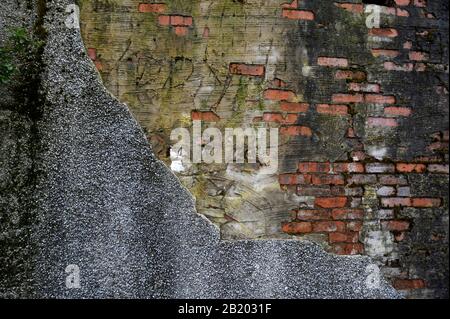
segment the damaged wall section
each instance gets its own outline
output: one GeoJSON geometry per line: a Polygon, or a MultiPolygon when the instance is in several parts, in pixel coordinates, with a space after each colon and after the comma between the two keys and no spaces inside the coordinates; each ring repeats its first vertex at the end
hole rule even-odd
{"type": "Polygon", "coordinates": [[[293,1],[289,4],[279,0],[218,1],[124,1],[80,1],[82,16],[82,34],[89,54],[109,91],[128,105],[146,133],[158,157],[170,166],[170,132],[177,127],[191,127],[192,120],[201,119],[205,127],[276,127],[280,129],[280,169],[277,175],[263,176],[259,165],[192,165],[177,170],[177,175],[196,198],[197,210],[220,227],[222,239],[291,238],[312,240],[331,252],[344,255],[365,254],[375,259],[392,283],[410,297],[448,297],[448,108],[448,3],[444,1],[394,1],[378,6],[369,1],[293,1]],[[379,26],[374,18],[374,11],[379,13],[379,26]]]}

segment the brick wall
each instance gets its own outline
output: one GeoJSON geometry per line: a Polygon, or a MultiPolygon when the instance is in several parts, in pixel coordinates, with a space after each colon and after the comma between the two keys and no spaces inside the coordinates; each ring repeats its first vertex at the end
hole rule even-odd
{"type": "Polygon", "coordinates": [[[224,1],[220,3],[197,0],[182,4],[176,1],[124,1],[116,5],[100,2],[82,6],[83,35],[88,51],[109,90],[128,105],[147,133],[156,153],[170,166],[170,132],[173,127],[190,126],[192,120],[202,120],[205,127],[278,127],[280,134],[280,168],[277,175],[261,179],[258,174],[261,168],[249,165],[194,165],[177,174],[197,198],[197,209],[220,227],[224,238],[290,238],[314,240],[330,252],[344,255],[363,254],[370,256],[381,266],[386,277],[407,296],[427,298],[448,296],[448,108],[448,5],[446,1],[396,0],[394,5],[380,7],[380,26],[367,28],[369,1],[294,1],[287,3],[277,0],[224,1]],[[109,16],[114,11],[116,19],[108,23],[101,16],[109,16]]]}

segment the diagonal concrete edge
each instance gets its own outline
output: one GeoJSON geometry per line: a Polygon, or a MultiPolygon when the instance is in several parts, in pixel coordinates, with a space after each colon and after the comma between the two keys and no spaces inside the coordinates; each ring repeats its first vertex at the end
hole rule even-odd
{"type": "Polygon", "coordinates": [[[67,28],[64,22],[67,18],[66,6],[74,2],[66,0],[48,0],[46,13],[47,43],[44,55],[46,66],[43,84],[46,101],[43,119],[39,126],[43,147],[41,171],[43,177],[35,194],[38,206],[38,221],[33,231],[33,240],[37,248],[34,260],[33,278],[37,297],[96,298],[130,297],[137,298],[399,298],[398,293],[384,281],[367,257],[340,257],[327,254],[317,245],[307,242],[273,240],[225,242],[220,240],[218,230],[195,212],[193,199],[169,170],[154,157],[143,133],[126,106],[120,103],[106,91],[85,52],[79,30],[67,28]],[[77,265],[80,270],[80,288],[67,289],[65,268],[69,265],[77,265]]]}

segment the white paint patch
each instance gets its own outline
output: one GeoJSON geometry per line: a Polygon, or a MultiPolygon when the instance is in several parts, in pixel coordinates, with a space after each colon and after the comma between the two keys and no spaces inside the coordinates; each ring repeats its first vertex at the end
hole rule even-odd
{"type": "Polygon", "coordinates": [[[183,163],[183,156],[171,149],[170,153],[170,157],[172,162],[170,167],[172,171],[178,173],[186,171],[186,169],[183,163]]]}
{"type": "Polygon", "coordinates": [[[368,147],[368,154],[375,158],[379,160],[383,160],[387,153],[387,149],[386,147],[370,146],[372,147],[368,147]]]}
{"type": "Polygon", "coordinates": [[[302,75],[306,77],[307,77],[311,76],[313,68],[310,66],[303,66],[302,69],[302,75]]]}
{"type": "Polygon", "coordinates": [[[364,240],[365,250],[368,255],[372,257],[381,257],[387,254],[392,253],[394,243],[393,239],[393,235],[388,231],[371,231],[367,233],[367,235],[364,240]]]}

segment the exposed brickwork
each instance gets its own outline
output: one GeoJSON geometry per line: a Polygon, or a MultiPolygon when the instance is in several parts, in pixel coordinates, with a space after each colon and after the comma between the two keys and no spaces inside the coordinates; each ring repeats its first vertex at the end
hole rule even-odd
{"type": "Polygon", "coordinates": [[[356,13],[362,13],[364,9],[364,7],[362,4],[348,3],[335,3],[336,6],[348,11],[356,13]]]}
{"type": "Polygon", "coordinates": [[[207,111],[192,111],[191,116],[192,120],[196,120],[208,122],[216,122],[220,120],[219,116],[214,113],[215,112],[207,111]]]}
{"type": "Polygon", "coordinates": [[[189,29],[192,25],[193,23],[193,19],[191,16],[169,15],[161,15],[158,17],[158,21],[159,25],[164,26],[171,26],[173,29],[175,34],[179,36],[184,36],[188,35],[189,31],[189,29]]]}
{"type": "Polygon", "coordinates": [[[314,13],[310,11],[301,10],[287,9],[283,9],[282,14],[283,17],[288,19],[299,20],[314,20],[314,13]]]}
{"type": "Polygon", "coordinates": [[[238,75],[259,76],[259,77],[264,76],[265,72],[265,68],[264,65],[255,65],[236,63],[231,63],[229,69],[230,67],[230,73],[233,74],[238,75]]]}
{"type": "Polygon", "coordinates": [[[123,54],[123,42],[117,45],[118,55],[104,60],[103,49],[96,44],[88,45],[98,50],[88,54],[96,60],[102,59],[107,87],[123,99],[140,102],[130,103],[144,127],[154,136],[164,132],[158,141],[164,141],[170,129],[186,122],[186,117],[219,127],[229,125],[280,128],[280,170],[268,192],[253,177],[253,170],[247,167],[233,187],[226,183],[230,178],[225,169],[198,167],[196,172],[184,172],[181,177],[197,197],[198,210],[219,225],[225,238],[235,230],[261,228],[243,239],[286,235],[317,241],[329,251],[338,254],[368,254],[381,267],[383,274],[408,296],[430,297],[434,294],[444,295],[442,284],[448,274],[443,271],[443,262],[449,251],[443,248],[449,239],[445,225],[448,218],[447,178],[449,173],[448,154],[448,83],[448,30],[442,27],[448,20],[443,11],[442,1],[395,0],[388,6],[381,6],[380,26],[367,28],[366,4],[359,0],[295,1],[265,2],[260,7],[236,1],[220,5],[213,2],[211,12],[182,8],[173,11],[173,2],[167,2],[163,10],[154,3],[143,6],[136,2],[132,10],[155,27],[151,36],[144,32],[146,46],[134,57],[135,48],[126,53],[120,75],[134,82],[118,85],[113,81],[118,58],[123,54]],[[236,194],[228,195],[235,187],[242,196],[244,204],[233,207],[236,194]],[[126,58],[131,57],[135,65],[132,72],[126,58]],[[160,113],[167,113],[165,121],[158,122],[160,113]],[[155,73],[141,71],[148,64],[155,73]],[[143,78],[141,87],[135,87],[135,81],[143,78]],[[430,263],[441,270],[430,272],[430,263]],[[198,191],[207,188],[205,193],[197,195],[198,191]]]}
{"type": "Polygon", "coordinates": [[[89,58],[93,61],[95,66],[97,69],[97,70],[101,71],[103,70],[103,66],[100,59],[99,58],[97,54],[97,50],[94,48],[88,48],[87,51],[89,58]]]}
{"type": "Polygon", "coordinates": [[[142,13],[162,13],[166,11],[166,4],[160,3],[148,4],[150,3],[140,3],[138,7],[138,11],[142,13]]]}

